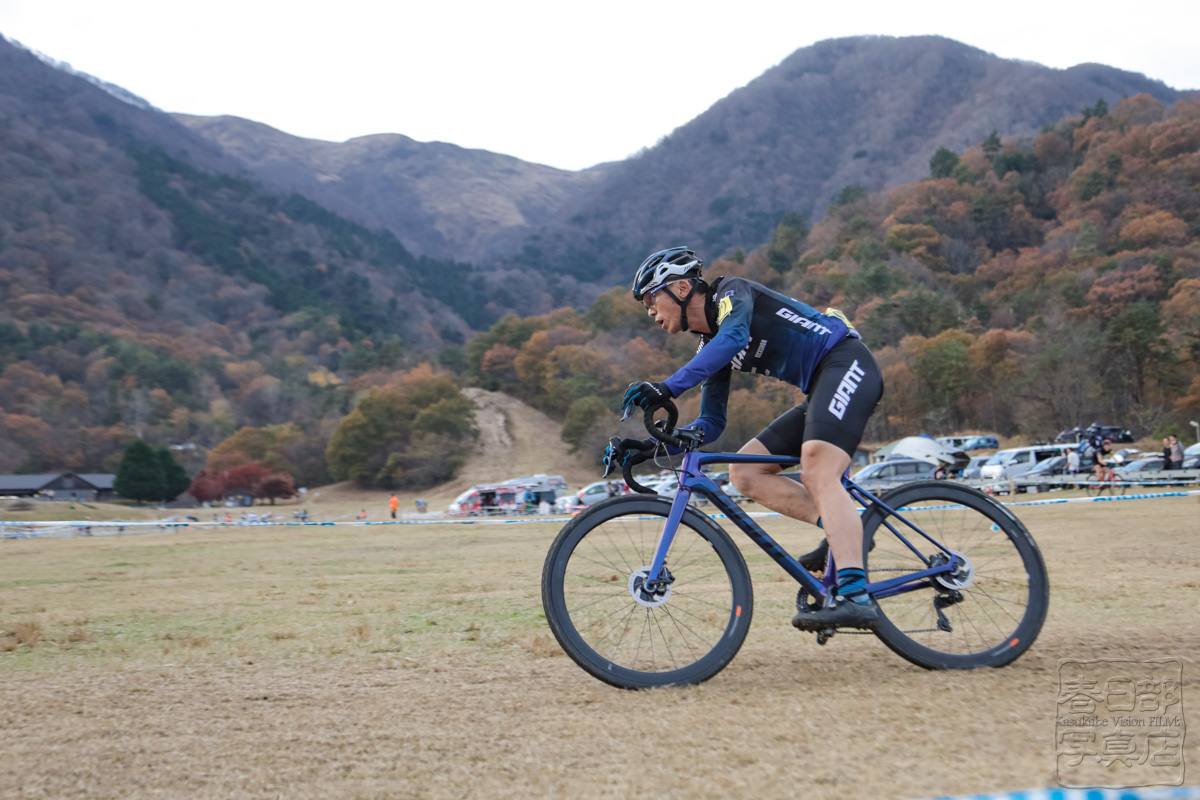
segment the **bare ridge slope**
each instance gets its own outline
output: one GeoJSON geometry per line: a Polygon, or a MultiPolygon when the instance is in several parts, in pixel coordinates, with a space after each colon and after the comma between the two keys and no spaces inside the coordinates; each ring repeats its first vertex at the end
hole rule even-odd
{"type": "Polygon", "coordinates": [[[474,402],[480,434],[476,448],[454,480],[429,492],[430,496],[452,497],[473,485],[496,482],[523,475],[543,474],[562,475],[574,490],[600,478],[599,460],[591,464],[588,457],[570,454],[567,446],[561,439],[561,425],[540,411],[507,394],[468,387],[462,391],[474,402]]]}
{"type": "Polygon", "coordinates": [[[298,193],[367,226],[389,229],[405,246],[419,254],[471,262],[490,254],[503,241],[516,241],[547,220],[571,196],[593,183],[601,170],[572,172],[519,160],[514,157],[437,142],[423,143],[399,134],[369,135],[338,143],[296,137],[263,124],[236,117],[204,117],[175,114],[174,118],[245,165],[267,184],[298,193]]]}

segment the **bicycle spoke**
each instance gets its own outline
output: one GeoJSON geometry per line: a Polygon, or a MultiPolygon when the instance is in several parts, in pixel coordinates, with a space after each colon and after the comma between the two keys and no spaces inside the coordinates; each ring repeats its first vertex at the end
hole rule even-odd
{"type": "Polygon", "coordinates": [[[900,593],[877,599],[886,620],[877,633],[895,652],[923,666],[935,668],[1000,665],[1018,656],[1032,640],[1045,614],[1044,593],[1033,604],[1033,575],[1044,586],[1044,567],[1020,525],[982,494],[963,487],[909,485],[881,499],[933,539],[932,545],[896,517],[871,516],[868,534],[877,546],[868,555],[869,580],[875,582],[922,570],[921,561],[898,540],[884,522],[899,531],[927,557],[944,561],[938,546],[967,559],[954,570],[900,593]],[[1017,634],[1031,617],[1034,632],[1017,634]]]}
{"type": "Polygon", "coordinates": [[[710,541],[688,525],[679,526],[667,555],[667,570],[672,579],[659,593],[634,596],[629,587],[629,577],[650,566],[666,517],[645,517],[629,514],[593,526],[579,542],[565,566],[561,583],[566,612],[580,640],[611,664],[646,673],[671,672],[695,664],[718,645],[736,607],[728,567],[710,541]]]}

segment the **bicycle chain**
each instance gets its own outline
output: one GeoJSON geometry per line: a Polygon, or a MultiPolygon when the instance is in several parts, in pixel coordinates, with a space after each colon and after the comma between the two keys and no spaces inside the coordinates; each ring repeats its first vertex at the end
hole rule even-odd
{"type": "MultiPolygon", "coordinates": [[[[861,635],[875,635],[874,631],[855,630],[847,629],[837,629],[838,634],[861,635]]],[[[896,573],[907,573],[911,570],[905,569],[871,569],[872,573],[880,572],[881,573],[891,572],[896,573]]],[[[906,630],[900,632],[906,634],[929,632],[941,632],[937,627],[930,629],[924,629],[906,630]]]]}

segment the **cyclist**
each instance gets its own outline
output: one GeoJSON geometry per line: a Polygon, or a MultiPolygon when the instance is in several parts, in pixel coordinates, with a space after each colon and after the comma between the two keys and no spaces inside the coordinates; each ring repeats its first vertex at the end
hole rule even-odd
{"type": "Polygon", "coordinates": [[[1105,472],[1109,467],[1109,462],[1105,457],[1111,453],[1111,439],[1101,439],[1093,450],[1094,474],[1097,481],[1103,480],[1105,476],[1105,472]]]}
{"type": "MultiPolygon", "coordinates": [[[[838,589],[824,608],[793,618],[794,626],[817,630],[832,627],[875,628],[879,618],[878,608],[865,591],[862,520],[840,480],[884,391],[880,369],[859,335],[842,313],[831,308],[824,313],[747,279],[721,276],[710,284],[701,279],[703,262],[686,246],[652,253],[638,268],[632,287],[633,298],[643,303],[649,316],[670,335],[688,330],[700,337],[699,351],[687,364],[662,382],[640,381],[630,385],[622,407],[627,417],[634,406],[650,410],[702,383],[700,416],[685,429],[701,431],[704,441],[712,442],[724,431],[732,370],[771,376],[800,388],[808,398],[776,420],[739,450],[743,454],[800,456],[804,476],[802,485],[779,475],[781,466],[766,464],[731,465],[730,479],[741,492],[770,509],[823,528],[827,542],[799,560],[807,569],[822,570],[829,547],[838,566],[838,589]]],[[[655,440],[625,439],[605,453],[606,463],[636,463],[653,455],[655,440]]]]}

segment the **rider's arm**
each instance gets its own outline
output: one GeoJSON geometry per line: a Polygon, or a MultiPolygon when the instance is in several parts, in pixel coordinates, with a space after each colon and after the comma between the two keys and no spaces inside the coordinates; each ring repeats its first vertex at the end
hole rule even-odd
{"type": "Polygon", "coordinates": [[[685,428],[694,430],[698,429],[704,431],[704,443],[712,443],[724,432],[727,420],[726,412],[731,380],[732,367],[728,364],[703,382],[699,416],[685,428]]]}
{"type": "Polygon", "coordinates": [[[750,338],[750,320],[753,309],[753,300],[749,289],[737,286],[742,281],[727,278],[721,287],[734,286],[728,291],[722,291],[718,303],[718,330],[715,336],[686,364],[664,382],[674,397],[679,397],[681,393],[716,375],[723,367],[727,367],[735,356],[748,345],[750,338]]]}

